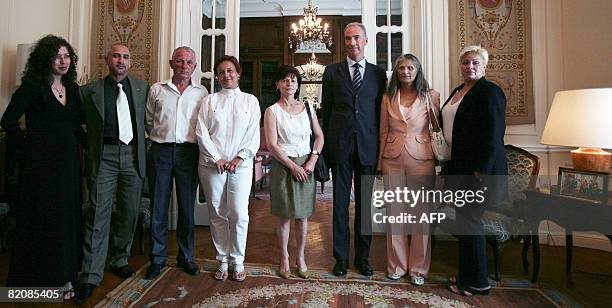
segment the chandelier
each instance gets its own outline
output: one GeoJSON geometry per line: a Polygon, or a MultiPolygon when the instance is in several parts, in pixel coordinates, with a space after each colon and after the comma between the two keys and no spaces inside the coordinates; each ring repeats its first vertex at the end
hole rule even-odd
{"type": "Polygon", "coordinates": [[[308,6],[302,10],[304,10],[304,18],[299,21],[299,26],[292,22],[289,38],[289,47],[292,49],[298,48],[302,45],[308,49],[315,49],[318,45],[323,44],[328,48],[332,45],[332,40],[331,35],[328,31],[328,24],[321,25],[322,19],[317,17],[318,8],[312,6],[312,0],[308,0],[308,6]]]}
{"type": "Polygon", "coordinates": [[[305,81],[316,81],[321,80],[323,74],[325,69],[325,65],[318,64],[316,56],[313,52],[308,63],[300,66],[301,70],[303,71],[302,75],[305,81]]]}

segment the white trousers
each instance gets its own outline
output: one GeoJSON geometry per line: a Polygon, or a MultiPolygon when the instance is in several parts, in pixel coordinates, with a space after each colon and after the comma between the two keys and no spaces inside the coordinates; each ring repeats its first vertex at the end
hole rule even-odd
{"type": "Polygon", "coordinates": [[[244,261],[248,229],[249,219],[248,208],[249,198],[252,182],[252,168],[240,167],[236,169],[236,173],[232,174],[227,172],[218,175],[217,168],[199,165],[199,174],[200,184],[204,191],[210,215],[211,231],[213,242],[217,252],[216,259],[221,262],[242,265],[244,261]]]}

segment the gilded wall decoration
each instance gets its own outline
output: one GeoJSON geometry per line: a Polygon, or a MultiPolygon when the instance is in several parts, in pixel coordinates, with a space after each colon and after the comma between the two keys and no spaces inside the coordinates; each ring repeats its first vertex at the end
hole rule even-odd
{"type": "Polygon", "coordinates": [[[109,72],[104,57],[111,45],[118,43],[124,44],[130,49],[132,60],[132,66],[129,73],[151,83],[156,81],[157,56],[154,47],[155,30],[154,19],[154,0],[95,0],[94,5],[93,49],[95,53],[92,65],[93,69],[92,76],[97,79],[105,76],[109,72]]]}
{"type": "Polygon", "coordinates": [[[486,78],[500,86],[503,90],[507,98],[506,121],[508,125],[527,124],[535,124],[533,92],[531,52],[530,0],[450,0],[450,58],[452,72],[451,81],[453,87],[460,84],[462,80],[460,75],[458,62],[459,52],[465,47],[471,45],[482,45],[489,53],[489,62],[487,66],[486,78]]]}

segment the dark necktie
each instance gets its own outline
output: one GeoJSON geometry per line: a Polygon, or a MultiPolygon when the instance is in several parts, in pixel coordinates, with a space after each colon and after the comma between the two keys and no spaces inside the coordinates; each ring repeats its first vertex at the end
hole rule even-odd
{"type": "Polygon", "coordinates": [[[353,66],[354,70],[354,73],[352,82],[353,88],[355,92],[359,92],[358,91],[362,83],[362,76],[360,70],[361,66],[359,63],[355,63],[353,66]]]}

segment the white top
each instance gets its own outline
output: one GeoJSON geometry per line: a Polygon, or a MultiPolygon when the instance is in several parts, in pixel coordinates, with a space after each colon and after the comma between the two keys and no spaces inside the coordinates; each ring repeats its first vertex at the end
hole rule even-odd
{"type": "MultiPolygon", "coordinates": [[[[268,108],[274,115],[276,120],[277,134],[277,143],[287,156],[292,157],[298,157],[311,153],[310,142],[310,137],[312,133],[310,126],[310,121],[305,107],[299,114],[294,115],[285,111],[277,102],[268,108]]],[[[315,112],[310,106],[311,114],[315,112]]]]}
{"type": "Polygon", "coordinates": [[[364,58],[361,61],[357,62],[353,60],[349,57],[347,56],[347,60],[350,76],[352,81],[354,77],[355,68],[352,66],[356,63],[358,63],[361,65],[360,70],[359,68],[362,78],[364,77],[365,69],[367,63],[364,56],[364,58]]]}
{"type": "Polygon", "coordinates": [[[200,165],[214,166],[215,162],[221,159],[228,161],[233,159],[237,156],[245,161],[238,167],[252,168],[252,160],[260,145],[260,138],[259,125],[261,114],[259,103],[256,97],[251,94],[242,92],[238,87],[234,89],[223,89],[219,92],[208,95],[202,104],[198,114],[196,132],[200,153],[199,161],[200,165]]]}
{"type": "Polygon", "coordinates": [[[449,101],[442,109],[442,119],[444,124],[443,127],[444,138],[448,145],[452,147],[452,135],[454,120],[457,110],[460,104],[462,99],[452,105],[449,101]]]}
{"type": "Polygon", "coordinates": [[[404,118],[404,120],[407,120],[409,117],[409,113],[411,109],[411,107],[407,107],[403,105],[400,104],[399,107],[402,114],[404,118]]]}
{"type": "Polygon", "coordinates": [[[148,96],[146,110],[146,123],[145,127],[150,136],[151,140],[158,143],[196,143],[196,133],[197,113],[202,102],[209,92],[200,84],[192,80],[190,84],[182,94],[172,82],[172,80],[167,80],[161,82],[155,83],[150,89],[148,96]]]}

